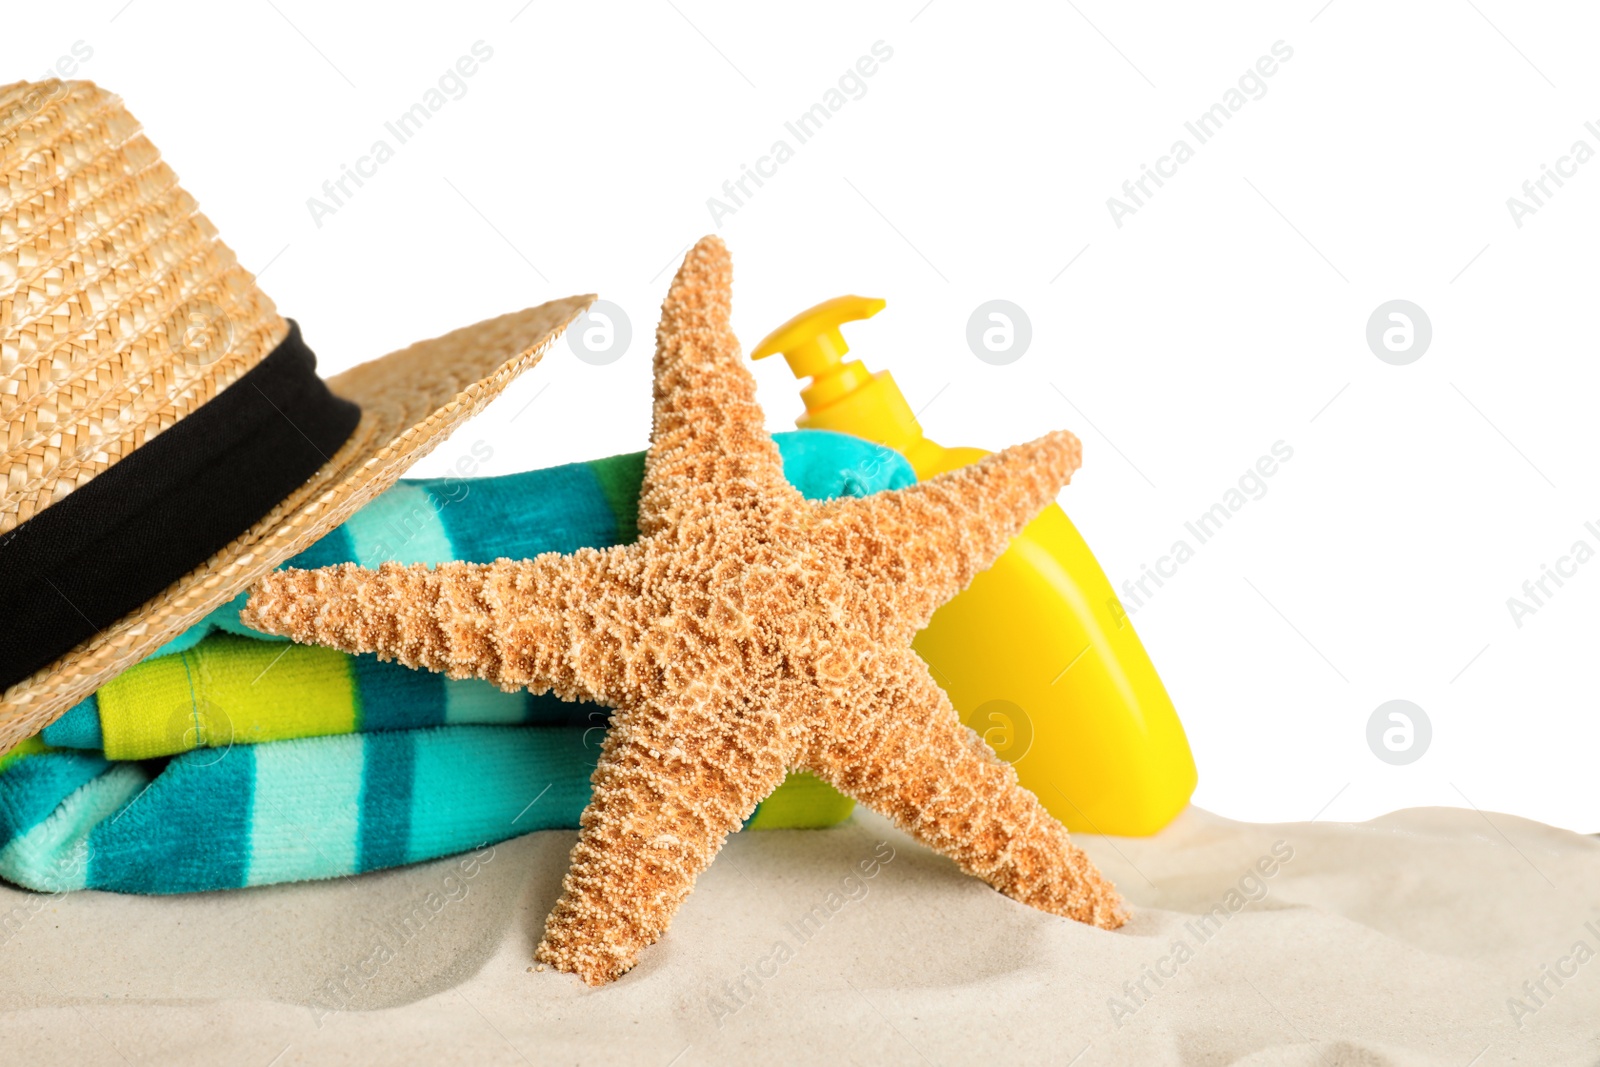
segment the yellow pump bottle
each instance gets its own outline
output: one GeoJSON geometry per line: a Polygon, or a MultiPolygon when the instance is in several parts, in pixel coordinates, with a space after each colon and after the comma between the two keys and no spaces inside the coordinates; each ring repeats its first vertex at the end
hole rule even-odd
{"type": "MultiPolygon", "coordinates": [[[[1171,700],[1102,569],[1067,515],[1054,503],[1029,524],[994,565],[939,611],[913,644],[963,717],[1018,773],[1020,779],[1070,831],[1142,837],[1163,828],[1187,803],[1198,780],[1190,748],[1171,700]]],[[[806,410],[796,425],[844,432],[888,446],[906,457],[920,480],[975,462],[987,454],[983,449],[942,447],[927,439],[903,395],[887,372],[872,373],[858,360],[847,360],[841,324],[873,316],[886,305],[881,299],[843,295],[804,311],[766,337],[751,355],[757,359],[782,353],[796,377],[813,379],[801,394],[806,410]]]]}

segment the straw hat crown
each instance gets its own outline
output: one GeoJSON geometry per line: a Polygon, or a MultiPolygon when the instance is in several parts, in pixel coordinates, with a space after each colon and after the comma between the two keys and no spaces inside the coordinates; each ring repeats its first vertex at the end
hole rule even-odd
{"type": "Polygon", "coordinates": [[[0,458],[0,535],[97,476],[216,395],[271,352],[285,338],[289,327],[178,181],[118,97],[89,82],[45,81],[0,87],[0,420],[6,431],[0,458]]]}

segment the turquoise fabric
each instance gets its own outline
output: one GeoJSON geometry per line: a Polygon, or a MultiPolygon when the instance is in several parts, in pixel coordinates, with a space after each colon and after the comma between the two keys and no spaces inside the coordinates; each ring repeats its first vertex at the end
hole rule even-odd
{"type": "Polygon", "coordinates": [[[580,728],[459,726],[301,739],[186,753],[160,767],[108,761],[86,752],[52,751],[26,755],[0,773],[0,877],[47,893],[84,887],[134,893],[165,894],[334,877],[449,855],[539,829],[575,828],[589,797],[591,776],[602,738],[580,728]],[[73,807],[91,809],[99,814],[57,834],[55,823],[72,822],[73,807]]]}
{"type": "Polygon", "coordinates": [[[101,749],[104,743],[101,731],[97,698],[93,694],[69,710],[53,723],[45,727],[40,736],[48,744],[62,748],[96,750],[101,749]]]}

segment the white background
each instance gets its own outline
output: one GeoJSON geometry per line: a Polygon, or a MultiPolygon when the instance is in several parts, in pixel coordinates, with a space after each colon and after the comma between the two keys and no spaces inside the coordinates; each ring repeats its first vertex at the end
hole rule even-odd
{"type": "MultiPolygon", "coordinates": [[[[1202,774],[1196,803],[1241,820],[1364,819],[1405,805],[1469,805],[1600,831],[1594,643],[1600,562],[1588,564],[1518,629],[1505,601],[1600,523],[1593,464],[1595,232],[1600,160],[1587,165],[1518,229],[1505,201],[1556,159],[1600,117],[1594,17],[1576,5],[1348,0],[1217,5],[810,3],[790,9],[684,0],[607,4],[340,5],[289,0],[221,4],[10,5],[0,43],[3,78],[39,77],[80,40],[93,52],[80,72],[121,93],[209,216],[332,371],[475,320],[575,292],[596,291],[628,310],[635,343],[611,366],[582,364],[564,344],[416,471],[437,473],[480,438],[493,446],[492,474],[645,447],[654,313],[683,248],[716,229],[736,256],[736,325],[747,347],[795,311],[840,292],[886,296],[888,311],[848,330],[856,356],[894,373],[935,441],[997,447],[1065,426],[1085,440],[1085,469],[1061,498],[1116,584],[1137,576],[1279,439],[1295,456],[1134,618],[1185,720],[1202,774]],[[878,40],[894,55],[796,156],[717,229],[705,202],[761,155],[878,40]],[[337,212],[315,225],[306,201],[359,157],[479,39],[494,57],[337,212]],[[1364,341],[1368,315],[1394,297],[1417,302],[1433,320],[1432,347],[1408,367],[1380,363],[1364,341]],[[1392,697],[1416,701],[1433,721],[1432,747],[1411,766],[1386,766],[1366,746],[1367,717],[1392,697]],[[1013,300],[1032,318],[1033,346],[1009,366],[985,365],[965,345],[965,321],[979,302],[1013,300]],[[1183,131],[1280,39],[1294,54],[1208,144],[1183,131]],[[1196,156],[1118,229],[1105,201],[1183,136],[1196,156]]],[[[755,367],[772,429],[788,428],[800,408],[795,382],[776,359],[755,367]]]]}

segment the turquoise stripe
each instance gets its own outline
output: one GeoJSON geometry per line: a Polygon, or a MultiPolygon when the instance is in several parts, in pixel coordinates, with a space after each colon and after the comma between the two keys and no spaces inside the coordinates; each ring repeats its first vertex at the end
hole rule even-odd
{"type": "Polygon", "coordinates": [[[415,750],[411,732],[379,732],[365,736],[359,849],[360,861],[358,870],[365,871],[399,865],[405,862],[409,837],[415,750]]]}
{"type": "Polygon", "coordinates": [[[24,756],[9,764],[0,775],[0,845],[5,845],[46,821],[66,798],[104,772],[111,765],[99,755],[80,752],[44,752],[24,756]]]}
{"type": "Polygon", "coordinates": [[[255,746],[255,790],[252,812],[247,886],[344,875],[356,869],[361,792],[365,759],[361,734],[281,741],[255,746]]]}
{"type": "Polygon", "coordinates": [[[907,460],[889,448],[848,435],[829,431],[807,430],[782,432],[772,435],[783,463],[785,477],[807,500],[825,500],[843,496],[854,497],[867,496],[882,490],[903,488],[915,484],[915,476],[907,460]]]}
{"type": "Polygon", "coordinates": [[[434,564],[458,558],[431,495],[422,484],[402,481],[397,483],[356,512],[344,525],[356,562],[372,568],[385,561],[434,564]]]}
{"type": "Polygon", "coordinates": [[[198,750],[172,759],[144,790],[90,833],[90,885],[96,888],[132,893],[175,893],[238,887],[245,882],[257,750],[275,746],[240,745],[223,750],[198,750]]]}
{"type": "Polygon", "coordinates": [[[50,817],[0,850],[0,877],[19,885],[42,892],[72,891],[90,887],[91,832],[143,789],[150,780],[140,766],[121,763],[67,797],[50,817]]]}
{"type": "Polygon", "coordinates": [[[103,738],[101,730],[97,697],[91,694],[41,731],[40,739],[46,744],[54,747],[89,750],[99,750],[103,748],[103,738]]]}
{"type": "Polygon", "coordinates": [[[524,558],[550,551],[568,553],[585,546],[604,547],[616,543],[616,521],[590,465],[579,463],[470,482],[442,479],[421,481],[433,492],[441,520],[456,551],[454,558],[471,562],[491,562],[499,557],[524,558]]]}
{"type": "Polygon", "coordinates": [[[352,679],[354,684],[358,731],[405,729],[438,725],[446,720],[446,687],[452,683],[442,674],[423,670],[414,670],[394,661],[381,661],[372,653],[352,656],[352,679]]]}
{"type": "Polygon", "coordinates": [[[407,862],[413,862],[453,853],[534,830],[573,827],[590,797],[589,779],[600,747],[584,748],[582,729],[559,727],[511,730],[501,727],[462,726],[430,731],[418,737],[407,862]]]}

